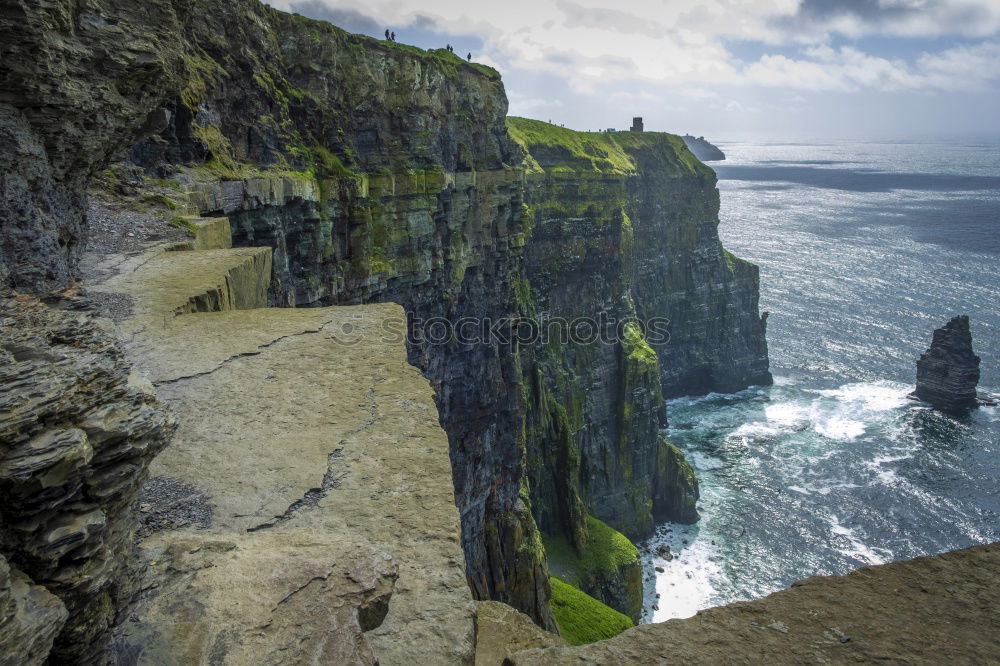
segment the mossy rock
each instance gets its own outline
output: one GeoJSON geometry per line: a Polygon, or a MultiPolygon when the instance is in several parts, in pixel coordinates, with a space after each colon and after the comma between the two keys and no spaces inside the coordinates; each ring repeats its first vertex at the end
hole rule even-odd
{"type": "Polygon", "coordinates": [[[592,572],[614,573],[622,566],[630,564],[638,558],[638,551],[635,545],[625,536],[593,516],[587,516],[587,540],[582,554],[578,554],[564,538],[546,539],[546,548],[550,561],[578,576],[584,577],[592,572]]]}
{"type": "Polygon", "coordinates": [[[634,625],[627,616],[618,612],[555,576],[550,576],[552,595],[552,608],[562,637],[572,645],[581,645],[611,638],[634,625]]]}
{"type": "Polygon", "coordinates": [[[574,548],[565,537],[542,537],[551,570],[563,577],[570,583],[635,620],[641,615],[643,597],[641,565],[637,548],[628,538],[593,516],[586,516],[587,529],[586,542],[580,551],[574,548]]]}

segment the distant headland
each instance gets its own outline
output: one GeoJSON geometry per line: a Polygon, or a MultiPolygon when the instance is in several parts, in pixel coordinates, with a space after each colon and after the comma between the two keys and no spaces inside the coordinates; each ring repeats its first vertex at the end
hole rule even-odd
{"type": "Polygon", "coordinates": [[[697,158],[703,161],[715,161],[726,160],[725,155],[719,148],[708,141],[703,136],[697,137],[685,134],[681,137],[688,148],[697,158]]]}

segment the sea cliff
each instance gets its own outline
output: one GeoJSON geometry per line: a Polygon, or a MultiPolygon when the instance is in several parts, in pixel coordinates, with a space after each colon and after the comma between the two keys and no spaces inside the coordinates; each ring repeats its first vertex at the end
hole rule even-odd
{"type": "Polygon", "coordinates": [[[473,598],[505,601],[555,631],[545,543],[567,545],[561,567],[576,570],[576,584],[635,620],[641,600],[637,561],[626,545],[663,520],[696,521],[697,482],[682,453],[660,435],[665,397],[769,382],[763,320],[757,312],[757,268],[726,253],[718,241],[718,198],[714,174],[688,151],[679,137],[666,134],[593,135],[510,118],[499,73],[442,51],[427,51],[364,37],[246,0],[229,3],[156,0],[144,14],[116,0],[101,0],[82,13],[69,0],[44,7],[21,2],[4,20],[3,134],[21,148],[4,154],[13,185],[5,185],[1,279],[6,287],[45,293],[72,285],[85,235],[86,185],[113,196],[127,190],[164,213],[227,217],[233,246],[268,248],[271,269],[261,304],[289,308],[396,302],[407,312],[407,357],[433,385],[440,423],[447,434],[466,576],[473,598]],[[611,339],[590,341],[427,338],[423,322],[540,320],[544,317],[569,320],[613,318],[619,325],[611,339]],[[652,320],[668,321],[668,338],[649,335],[652,320]],[[39,60],[32,49],[41,43],[63,46],[39,60]],[[602,557],[612,544],[622,544],[615,558],[602,557]]]}

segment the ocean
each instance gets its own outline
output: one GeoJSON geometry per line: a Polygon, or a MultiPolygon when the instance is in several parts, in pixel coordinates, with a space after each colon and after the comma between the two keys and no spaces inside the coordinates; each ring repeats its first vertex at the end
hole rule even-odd
{"type": "Polygon", "coordinates": [[[718,172],[722,202],[720,234],[726,249],[761,266],[761,309],[769,312],[767,335],[775,386],[670,401],[666,434],[694,464],[701,488],[701,522],[691,526],[666,524],[642,547],[646,580],[646,622],[689,616],[704,608],[761,597],[812,575],[843,574],[858,568],[1000,540],[1000,409],[983,407],[964,419],[944,416],[906,398],[915,381],[915,360],[930,344],[932,331],[958,313],[971,316],[975,352],[982,358],[980,390],[1000,393],[1000,142],[889,143],[760,141],[719,143],[728,160],[709,164],[718,172]],[[659,544],[668,544],[674,557],[669,562],[654,553],[659,544]]]}

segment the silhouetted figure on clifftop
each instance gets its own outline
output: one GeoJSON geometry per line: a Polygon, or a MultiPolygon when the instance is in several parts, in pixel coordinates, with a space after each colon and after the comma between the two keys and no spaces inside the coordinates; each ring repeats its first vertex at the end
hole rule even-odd
{"type": "Polygon", "coordinates": [[[388,28],[385,31],[385,39],[388,40],[390,39],[390,32],[388,28]]]}
{"type": "Polygon", "coordinates": [[[471,53],[470,51],[467,55],[467,60],[471,62],[471,53]]]}

